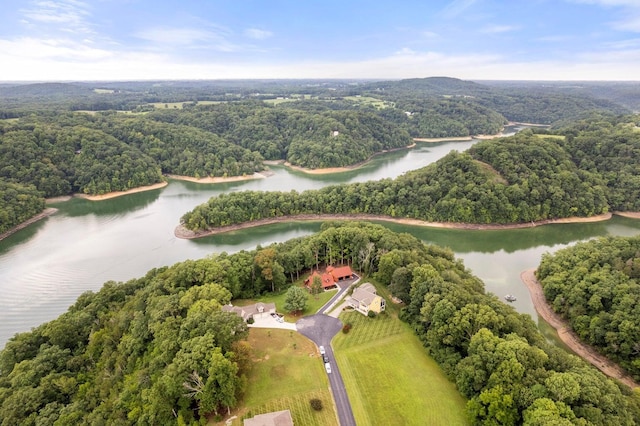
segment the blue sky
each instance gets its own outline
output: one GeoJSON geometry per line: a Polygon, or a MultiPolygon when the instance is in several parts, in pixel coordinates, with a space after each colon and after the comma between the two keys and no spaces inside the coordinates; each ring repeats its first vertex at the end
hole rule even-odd
{"type": "Polygon", "coordinates": [[[345,0],[86,0],[3,0],[0,22],[0,80],[96,80],[272,78],[358,78],[391,79],[437,76],[448,76],[466,79],[557,80],[640,80],[640,0],[423,0],[419,1],[345,0]]]}

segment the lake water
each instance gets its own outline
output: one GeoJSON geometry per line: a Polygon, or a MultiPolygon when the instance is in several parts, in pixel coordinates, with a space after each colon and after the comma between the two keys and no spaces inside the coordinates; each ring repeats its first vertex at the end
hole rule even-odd
{"type": "MultiPolygon", "coordinates": [[[[224,192],[248,190],[306,190],[344,182],[358,182],[396,176],[435,161],[454,149],[463,151],[477,141],[418,144],[414,149],[394,152],[379,156],[360,169],[332,175],[310,175],[290,170],[280,166],[271,166],[274,176],[264,179],[222,184],[200,184],[172,180],[165,188],[97,202],[74,198],[70,201],[54,204],[59,210],[56,214],[24,229],[0,242],[0,348],[17,332],[26,331],[63,313],[86,290],[97,291],[106,280],[123,281],[144,275],[149,269],[225,251],[231,253],[314,233],[319,229],[320,223],[289,223],[266,226],[193,240],[178,239],[173,234],[181,215],[214,196],[224,192]]],[[[554,225],[518,230],[489,231],[449,230],[382,223],[395,231],[408,232],[425,241],[449,247],[464,261],[465,265],[484,281],[488,290],[502,297],[507,293],[516,295],[518,300],[512,305],[521,312],[537,317],[527,291],[519,278],[521,270],[537,266],[543,253],[551,252],[581,240],[607,235],[631,236],[640,234],[640,221],[616,217],[605,223],[554,225]]]]}

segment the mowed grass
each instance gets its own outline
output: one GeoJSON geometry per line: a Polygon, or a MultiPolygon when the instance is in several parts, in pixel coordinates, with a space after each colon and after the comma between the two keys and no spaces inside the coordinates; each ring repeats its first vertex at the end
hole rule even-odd
{"type": "Polygon", "coordinates": [[[373,319],[356,312],[345,312],[339,317],[344,323],[349,322],[354,326],[348,334],[340,333],[332,340],[337,362],[344,381],[358,426],[375,425],[469,425],[465,415],[466,402],[447,378],[433,359],[428,356],[423,346],[407,325],[401,322],[394,313],[380,315],[373,319]]]}
{"type": "Polygon", "coordinates": [[[250,329],[249,342],[253,349],[253,366],[248,376],[247,389],[238,409],[231,413],[237,416],[232,425],[241,425],[243,419],[264,413],[290,409],[295,425],[337,426],[337,418],[326,374],[322,363],[319,358],[315,344],[305,337],[296,332],[276,329],[250,329]],[[324,410],[317,412],[312,409],[309,402],[310,398],[319,398],[323,403],[324,410]]]}

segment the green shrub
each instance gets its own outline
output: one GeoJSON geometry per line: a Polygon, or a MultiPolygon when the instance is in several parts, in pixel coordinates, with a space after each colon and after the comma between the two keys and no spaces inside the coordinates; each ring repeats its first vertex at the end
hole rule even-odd
{"type": "Polygon", "coordinates": [[[316,411],[320,411],[323,409],[323,405],[321,400],[317,398],[313,398],[310,400],[310,404],[312,408],[316,411]]]}

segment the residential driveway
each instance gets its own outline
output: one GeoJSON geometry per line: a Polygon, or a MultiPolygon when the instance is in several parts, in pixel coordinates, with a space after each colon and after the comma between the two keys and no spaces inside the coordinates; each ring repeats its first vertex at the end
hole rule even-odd
{"type": "Polygon", "coordinates": [[[327,315],[331,316],[335,318],[339,318],[338,317],[345,307],[350,306],[348,302],[347,301],[343,301],[343,302],[331,310],[327,315]]]}
{"type": "Polygon", "coordinates": [[[310,339],[319,346],[324,346],[331,365],[332,373],[328,374],[331,389],[335,401],[339,419],[340,426],[355,426],[356,424],[341,374],[335,359],[331,345],[331,339],[342,329],[342,323],[338,319],[322,314],[317,314],[300,319],[296,324],[299,332],[310,339]]]}
{"type": "Polygon", "coordinates": [[[357,275],[355,279],[341,281],[341,282],[337,283],[339,290],[327,303],[318,310],[319,313],[329,313],[342,297],[347,290],[352,286],[356,284],[361,280],[357,275]]]}
{"type": "Polygon", "coordinates": [[[248,327],[261,328],[274,328],[292,330],[296,331],[297,327],[295,323],[283,322],[279,322],[271,316],[267,316],[269,317],[255,319],[253,324],[248,324],[248,327]]]}

